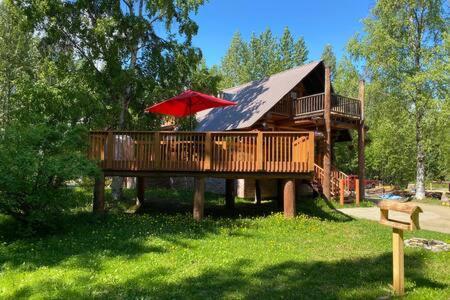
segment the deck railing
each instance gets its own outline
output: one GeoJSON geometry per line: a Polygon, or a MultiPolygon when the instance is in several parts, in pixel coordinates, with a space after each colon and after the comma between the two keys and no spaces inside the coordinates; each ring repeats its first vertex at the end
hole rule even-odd
{"type": "Polygon", "coordinates": [[[271,110],[271,112],[272,112],[284,115],[289,116],[292,114],[293,105],[292,98],[287,98],[285,97],[276,104],[274,106],[271,110]]]}
{"type": "Polygon", "coordinates": [[[323,111],[324,107],[324,93],[319,93],[321,94],[316,94],[298,98],[294,101],[294,107],[293,112],[294,110],[294,116],[301,115],[306,115],[315,113],[323,111]]]}
{"type": "Polygon", "coordinates": [[[90,137],[89,158],[98,161],[101,168],[105,170],[120,171],[188,171],[229,172],[260,172],[291,173],[314,172],[314,132],[148,132],[126,131],[92,131],[90,137]]]}
{"type": "Polygon", "coordinates": [[[346,115],[354,117],[360,117],[361,113],[361,104],[360,100],[335,94],[333,96],[332,94],[331,108],[331,112],[337,113],[342,115],[346,115]]]}
{"type": "MultiPolygon", "coordinates": [[[[331,172],[331,179],[330,181],[331,185],[330,189],[331,195],[335,196],[339,195],[340,187],[339,183],[342,178],[344,181],[344,190],[348,190],[348,175],[338,170],[334,167],[332,167],[331,172]]],[[[318,184],[322,186],[323,184],[324,176],[324,172],[323,168],[316,164],[314,166],[314,181],[318,184]]]]}
{"type": "MultiPolygon", "coordinates": [[[[320,93],[318,94],[310,95],[296,99],[293,103],[293,110],[294,116],[306,116],[310,115],[319,114],[324,111],[324,105],[325,93],[320,93]]],[[[335,114],[353,117],[360,117],[361,113],[361,104],[360,100],[356,99],[335,94],[332,94],[331,99],[331,112],[335,114]]]]}

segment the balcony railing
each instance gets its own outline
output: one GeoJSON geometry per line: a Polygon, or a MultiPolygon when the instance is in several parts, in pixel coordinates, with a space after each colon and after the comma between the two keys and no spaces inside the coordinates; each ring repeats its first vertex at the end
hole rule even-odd
{"type": "MultiPolygon", "coordinates": [[[[325,95],[324,93],[320,93],[299,98],[293,101],[293,115],[298,117],[305,116],[320,114],[324,111],[325,95]]],[[[331,94],[331,113],[333,114],[351,117],[359,118],[361,115],[361,104],[360,100],[356,99],[335,94],[331,94]]]]}
{"type": "Polygon", "coordinates": [[[331,100],[331,112],[334,113],[355,117],[360,117],[361,115],[361,104],[360,100],[335,94],[333,94],[331,100]]]}
{"type": "Polygon", "coordinates": [[[201,171],[214,172],[234,172],[243,173],[260,172],[283,173],[295,173],[314,172],[314,132],[157,132],[115,131],[92,131],[90,135],[89,158],[98,162],[101,169],[111,171],[140,171],[197,172],[201,171]]]}

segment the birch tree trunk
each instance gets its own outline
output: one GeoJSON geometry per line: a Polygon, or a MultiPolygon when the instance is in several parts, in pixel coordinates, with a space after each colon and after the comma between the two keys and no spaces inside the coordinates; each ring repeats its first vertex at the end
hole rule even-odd
{"type": "MultiPolygon", "coordinates": [[[[131,80],[125,90],[124,96],[122,98],[121,109],[119,117],[119,122],[118,124],[119,130],[126,130],[126,114],[133,96],[134,90],[134,84],[131,80]]],[[[115,200],[120,200],[123,196],[123,177],[115,176],[112,181],[111,187],[112,193],[112,198],[115,200]]],[[[135,43],[129,45],[130,55],[130,62],[129,69],[134,73],[136,72],[138,49],[140,42],[138,39],[135,43]]],[[[133,1],[126,1],[124,2],[128,7],[128,9],[131,16],[135,15],[134,5],[133,1]]],[[[138,17],[141,18],[143,11],[143,0],[139,0],[138,17]]]]}
{"type": "Polygon", "coordinates": [[[425,153],[423,143],[423,132],[421,116],[417,114],[416,119],[416,147],[417,151],[416,158],[416,192],[415,197],[417,200],[421,200],[425,198],[425,153]]]}

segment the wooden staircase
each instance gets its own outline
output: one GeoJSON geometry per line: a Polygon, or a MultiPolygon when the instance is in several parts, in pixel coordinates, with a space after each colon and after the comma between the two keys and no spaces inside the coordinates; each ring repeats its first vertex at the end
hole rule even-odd
{"type": "MultiPolygon", "coordinates": [[[[332,167],[331,174],[331,195],[334,197],[338,197],[340,193],[340,180],[343,179],[344,183],[344,194],[348,194],[349,189],[348,188],[348,175],[338,170],[334,167],[332,167]]],[[[324,178],[324,172],[323,168],[316,164],[314,164],[314,175],[312,185],[313,188],[318,194],[322,195],[323,193],[322,185],[324,178]]]]}

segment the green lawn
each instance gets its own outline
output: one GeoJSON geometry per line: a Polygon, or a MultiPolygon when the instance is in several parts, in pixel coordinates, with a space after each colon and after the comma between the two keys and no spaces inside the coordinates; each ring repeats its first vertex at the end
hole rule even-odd
{"type": "MultiPolygon", "coordinates": [[[[371,221],[353,220],[335,211],[321,199],[298,202],[299,216],[293,220],[285,220],[272,202],[265,202],[257,209],[254,204],[240,200],[234,213],[223,209],[223,199],[209,194],[206,209],[207,219],[199,223],[192,221],[190,213],[191,193],[160,191],[147,192],[151,208],[144,214],[127,214],[120,212],[119,205],[114,205],[106,216],[97,217],[83,210],[66,217],[59,234],[42,237],[18,237],[15,224],[5,217],[0,219],[0,298],[94,298],[117,299],[129,298],[212,299],[223,298],[268,299],[277,298],[300,299],[372,299],[390,294],[391,270],[391,230],[371,221]]],[[[450,278],[449,273],[450,253],[434,253],[419,249],[407,248],[405,258],[407,299],[450,299],[450,278]]],[[[406,234],[406,238],[413,236],[439,239],[450,243],[450,235],[421,231],[406,234]]]]}

